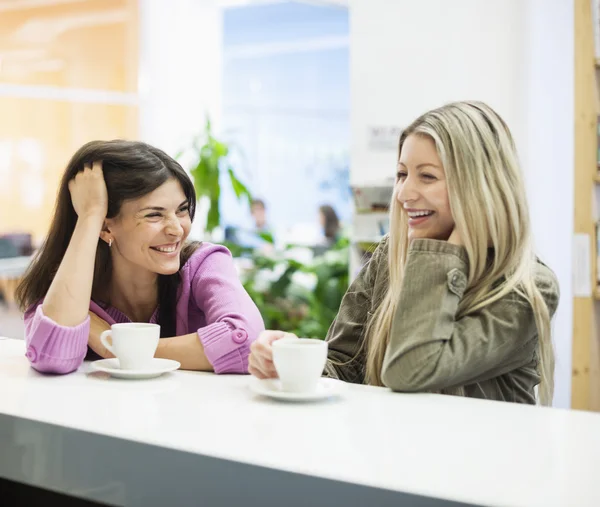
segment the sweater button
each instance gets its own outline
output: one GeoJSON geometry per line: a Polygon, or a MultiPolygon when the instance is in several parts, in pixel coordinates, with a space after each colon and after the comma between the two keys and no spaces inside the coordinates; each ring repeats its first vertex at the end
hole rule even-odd
{"type": "Polygon", "coordinates": [[[29,361],[33,363],[37,358],[37,353],[34,347],[32,346],[29,346],[25,355],[29,360],[29,361]]]}
{"type": "Polygon", "coordinates": [[[235,343],[241,344],[243,343],[247,340],[248,336],[247,332],[242,329],[238,329],[240,330],[235,330],[232,334],[232,338],[235,343]]]}
{"type": "Polygon", "coordinates": [[[458,270],[459,269],[454,268],[448,273],[447,278],[447,283],[449,290],[460,297],[464,294],[462,294],[466,287],[466,283],[467,283],[465,275],[458,270]]]}

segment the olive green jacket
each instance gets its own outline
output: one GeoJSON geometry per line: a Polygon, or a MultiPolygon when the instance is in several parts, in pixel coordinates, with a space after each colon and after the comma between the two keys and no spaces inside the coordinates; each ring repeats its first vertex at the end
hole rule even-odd
{"type": "MultiPolygon", "coordinates": [[[[514,292],[472,314],[457,319],[456,312],[467,285],[468,259],[464,248],[442,241],[427,239],[418,239],[411,242],[396,313],[393,317],[390,338],[384,358],[381,375],[383,384],[395,391],[410,392],[459,392],[462,387],[465,396],[532,404],[536,402],[534,387],[541,381],[537,369],[538,335],[531,306],[525,299],[514,292]]],[[[366,325],[387,289],[387,237],[378,247],[370,261],[365,265],[344,296],[339,312],[329,331],[327,339],[329,347],[326,375],[353,383],[365,383],[365,352],[364,341],[366,325]]],[[[538,261],[535,280],[552,316],[558,306],[559,290],[555,274],[546,266],[538,261]]]]}

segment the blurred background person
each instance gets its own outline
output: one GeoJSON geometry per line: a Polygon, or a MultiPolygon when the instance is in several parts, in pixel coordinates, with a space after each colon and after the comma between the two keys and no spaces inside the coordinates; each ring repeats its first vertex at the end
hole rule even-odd
{"type": "Polygon", "coordinates": [[[323,205],[319,207],[319,219],[322,230],[324,243],[328,246],[331,246],[335,244],[339,238],[341,232],[341,228],[339,218],[333,207],[329,205],[323,205]]]}
{"type": "Polygon", "coordinates": [[[266,213],[266,206],[264,201],[260,199],[253,199],[250,206],[251,215],[254,221],[254,226],[256,234],[263,232],[271,232],[269,226],[267,222],[266,213]]]}

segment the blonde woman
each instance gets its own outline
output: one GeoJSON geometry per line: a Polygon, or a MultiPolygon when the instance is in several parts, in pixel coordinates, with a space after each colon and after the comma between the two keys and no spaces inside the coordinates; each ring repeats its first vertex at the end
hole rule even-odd
{"type": "MultiPolygon", "coordinates": [[[[480,398],[535,404],[537,398],[544,406],[552,403],[554,359],[550,323],[558,305],[559,290],[555,274],[534,255],[524,183],[511,133],[501,117],[485,104],[476,102],[457,102],[423,114],[404,131],[400,138],[396,186],[390,208],[391,230],[347,291],[338,314],[328,333],[329,359],[324,374],[350,382],[385,386],[401,392],[437,392],[480,398]]],[[[251,347],[250,372],[260,378],[275,377],[270,344],[284,335],[278,331],[265,331],[251,347]]]]}

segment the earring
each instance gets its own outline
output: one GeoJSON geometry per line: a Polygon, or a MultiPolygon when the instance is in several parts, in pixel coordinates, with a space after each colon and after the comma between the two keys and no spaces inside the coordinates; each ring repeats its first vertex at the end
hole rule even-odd
{"type": "Polygon", "coordinates": [[[112,239],[109,239],[108,245],[110,249],[111,245],[112,247],[112,239]]]}

